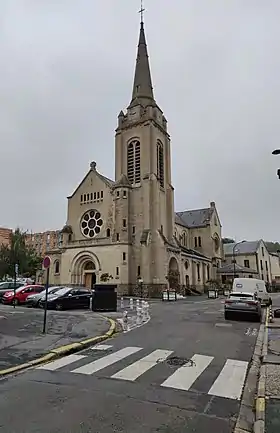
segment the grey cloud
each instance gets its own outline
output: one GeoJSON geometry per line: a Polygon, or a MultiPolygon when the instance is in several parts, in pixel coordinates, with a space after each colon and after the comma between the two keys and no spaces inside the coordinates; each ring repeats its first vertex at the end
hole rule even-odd
{"type": "MultiPolygon", "coordinates": [[[[247,0],[193,0],[186,2],[178,0],[146,0],[146,30],[156,99],[167,117],[172,140],[172,161],[177,210],[207,206],[210,200],[216,201],[224,229],[224,235],[250,239],[260,238],[277,239],[280,185],[275,175],[280,159],[271,156],[271,151],[279,145],[279,70],[280,66],[278,17],[280,12],[280,1],[247,0]]],[[[0,87],[0,121],[1,157],[0,183],[2,204],[0,225],[40,230],[60,228],[65,222],[67,205],[66,199],[83,177],[91,160],[96,160],[100,170],[109,177],[114,177],[114,132],[118,112],[127,106],[130,100],[139,27],[138,2],[129,0],[117,1],[67,0],[41,2],[29,0],[2,0],[0,7],[0,50],[1,54],[0,87]]]]}

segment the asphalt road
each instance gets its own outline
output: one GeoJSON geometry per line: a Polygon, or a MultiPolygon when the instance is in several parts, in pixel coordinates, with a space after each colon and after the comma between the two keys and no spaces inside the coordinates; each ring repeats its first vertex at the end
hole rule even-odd
{"type": "Polygon", "coordinates": [[[0,433],[109,433],[113,432],[132,433],[207,433],[212,430],[221,433],[231,433],[238,414],[245,378],[256,340],[259,324],[241,321],[224,322],[222,300],[199,300],[195,301],[181,301],[173,304],[156,302],[151,305],[152,319],[147,325],[106,341],[104,345],[76,354],[0,382],[0,433]]]}

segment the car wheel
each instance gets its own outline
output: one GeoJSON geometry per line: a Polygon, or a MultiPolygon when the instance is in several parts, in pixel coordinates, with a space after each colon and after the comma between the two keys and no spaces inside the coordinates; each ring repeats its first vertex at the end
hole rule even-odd
{"type": "Polygon", "coordinates": [[[58,311],[61,311],[63,307],[62,306],[60,303],[58,303],[55,305],[55,309],[58,311]]]}
{"type": "Polygon", "coordinates": [[[225,320],[229,320],[230,318],[230,313],[228,312],[224,312],[224,318],[225,320]]]}
{"type": "Polygon", "coordinates": [[[19,300],[17,298],[13,300],[13,304],[15,305],[19,305],[19,300]]]}

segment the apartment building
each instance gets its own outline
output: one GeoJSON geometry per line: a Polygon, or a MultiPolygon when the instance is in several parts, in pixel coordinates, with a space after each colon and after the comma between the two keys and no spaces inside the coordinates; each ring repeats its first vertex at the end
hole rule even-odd
{"type": "Polygon", "coordinates": [[[26,234],[26,245],[30,246],[35,249],[38,255],[42,257],[50,250],[53,250],[58,248],[60,244],[61,238],[60,230],[55,230],[57,231],[50,231],[35,233],[26,234]]]}
{"type": "Polygon", "coordinates": [[[0,246],[3,245],[9,245],[10,241],[10,237],[12,233],[12,229],[6,228],[0,228],[0,246]]]}

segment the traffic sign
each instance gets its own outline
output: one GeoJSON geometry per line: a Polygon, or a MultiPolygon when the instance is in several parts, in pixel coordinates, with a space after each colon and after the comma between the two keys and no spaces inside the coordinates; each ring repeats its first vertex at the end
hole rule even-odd
{"type": "Polygon", "coordinates": [[[50,267],[51,261],[50,257],[49,256],[45,256],[43,262],[43,266],[46,270],[47,269],[50,267]]]}

